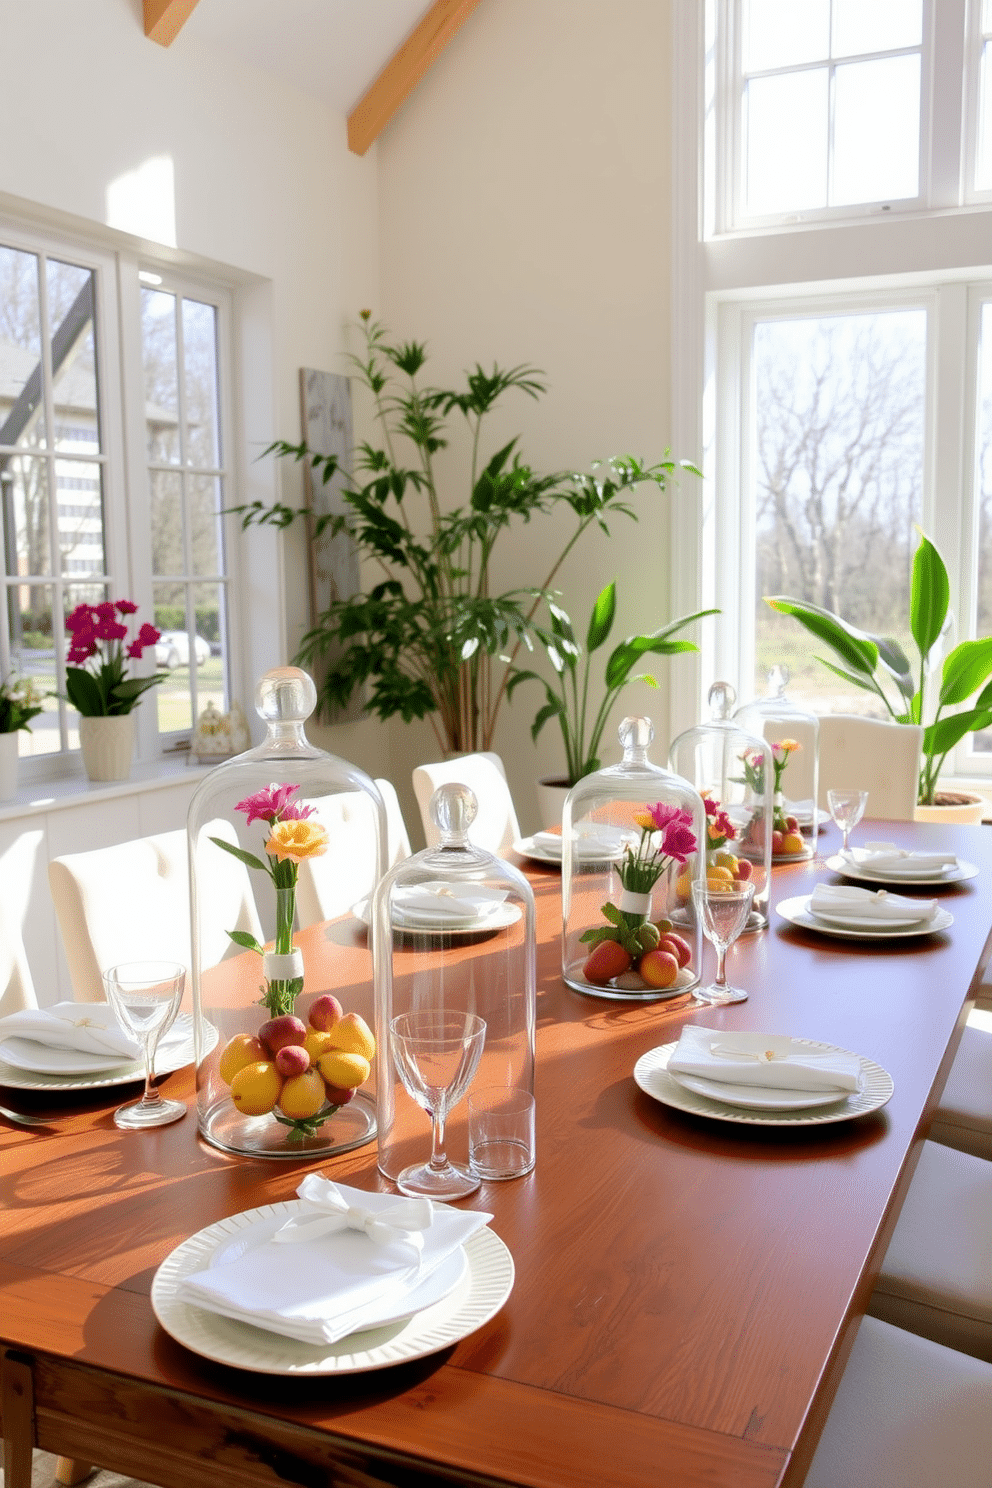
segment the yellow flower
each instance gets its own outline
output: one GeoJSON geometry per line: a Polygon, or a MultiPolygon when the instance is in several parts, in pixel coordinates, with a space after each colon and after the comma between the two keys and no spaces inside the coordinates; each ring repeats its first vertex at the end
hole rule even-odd
{"type": "Polygon", "coordinates": [[[801,749],[801,744],[792,738],[780,740],[773,746],[787,753],[791,753],[801,749]]]}
{"type": "Polygon", "coordinates": [[[653,819],[649,814],[634,815],[634,823],[644,831],[650,831],[655,829],[655,824],[653,819]]]}
{"type": "Polygon", "coordinates": [[[291,820],[273,822],[269,839],[265,845],[265,851],[280,861],[288,860],[298,864],[305,859],[323,855],[328,848],[328,834],[326,828],[307,819],[291,820]]]}

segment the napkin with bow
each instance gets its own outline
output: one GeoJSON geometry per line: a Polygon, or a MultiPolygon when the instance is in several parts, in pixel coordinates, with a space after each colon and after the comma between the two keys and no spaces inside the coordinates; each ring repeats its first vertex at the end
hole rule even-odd
{"type": "Polygon", "coordinates": [[[893,843],[877,841],[865,843],[862,847],[851,848],[840,854],[843,861],[850,867],[907,878],[934,876],[956,866],[958,859],[953,853],[911,851],[899,848],[893,843]]]}
{"type": "Polygon", "coordinates": [[[181,1282],[178,1294],[188,1303],[312,1345],[333,1344],[348,1334],[376,1324],[385,1304],[396,1305],[492,1218],[490,1214],[449,1209],[426,1200],[358,1190],[331,1182],[319,1173],[308,1174],[299,1187],[300,1208],[273,1237],[247,1250],[230,1262],[192,1274],[181,1282]]]}
{"type": "Polygon", "coordinates": [[[845,885],[817,885],[808,903],[811,914],[839,920],[877,921],[881,927],[892,920],[908,920],[914,922],[923,922],[934,917],[939,907],[936,899],[913,899],[883,890],[876,891],[845,885]]]}
{"type": "Polygon", "coordinates": [[[668,1063],[669,1073],[693,1075],[732,1086],[746,1086],[809,1092],[837,1090],[838,1094],[858,1091],[861,1065],[857,1056],[839,1049],[818,1051],[788,1037],[747,1033],[735,1034],[687,1024],[668,1063]]]}
{"type": "Polygon", "coordinates": [[[474,922],[494,914],[507,897],[507,892],[482,884],[454,884],[443,881],[429,881],[421,884],[397,888],[393,898],[393,905],[400,920],[413,920],[434,923],[474,922]]]}
{"type": "Polygon", "coordinates": [[[141,1046],[120,1028],[110,1004],[65,1002],[42,1009],[25,1009],[0,1018],[0,1039],[15,1037],[32,1041],[50,1048],[77,1051],[100,1056],[116,1057],[123,1063],[141,1058],[141,1046]]]}

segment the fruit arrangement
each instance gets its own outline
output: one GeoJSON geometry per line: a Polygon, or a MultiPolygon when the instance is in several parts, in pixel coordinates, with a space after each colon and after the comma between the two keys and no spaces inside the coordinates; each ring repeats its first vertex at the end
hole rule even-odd
{"type": "Polygon", "coordinates": [[[219,1075],[230,1088],[231,1101],[246,1116],[272,1115],[291,1130],[291,1139],[302,1140],[315,1134],[322,1123],[354,1098],[356,1091],[369,1078],[376,1042],[366,1022],[356,1013],[345,1013],[339,1001],[328,993],[317,998],[308,1012],[309,1026],[293,1014],[281,1014],[262,1024],[255,1035],[239,1034],[230,1040],[219,1056],[219,1075]]]}
{"type": "MultiPolygon", "coordinates": [[[[595,944],[582,969],[585,980],[596,986],[613,986],[620,990],[670,989],[680,984],[680,973],[691,964],[691,946],[675,930],[671,920],[644,921],[636,926],[627,922],[629,918],[611,904],[603,906],[603,914],[613,923],[586,932],[580,939],[595,944]]],[[[686,986],[691,980],[691,974],[681,980],[686,986]]]]}
{"type": "MultiPolygon", "coordinates": [[[[721,885],[727,889],[738,887],[751,879],[753,872],[752,864],[746,857],[738,856],[726,851],[707,854],[706,877],[710,889],[718,889],[721,885]]],[[[688,905],[692,897],[692,871],[687,867],[676,881],[676,894],[680,906],[688,905]]]]}
{"type": "MultiPolygon", "coordinates": [[[[774,858],[805,855],[808,850],[796,817],[776,810],[773,816],[773,827],[771,840],[772,854],[774,858]]],[[[742,850],[751,852],[756,857],[764,857],[764,822],[756,816],[745,830],[742,841],[742,850]]]]}
{"type": "MultiPolygon", "coordinates": [[[[782,783],[784,774],[792,755],[802,747],[795,739],[783,739],[770,746],[774,781],[771,849],[773,858],[808,856],[809,850],[802,836],[797,817],[785,813],[782,783]]],[[[764,795],[765,787],[764,762],[761,754],[756,751],[743,756],[744,775],[736,781],[746,786],[759,799],[764,795]]],[[[765,827],[762,813],[757,813],[744,831],[741,841],[741,850],[757,859],[763,858],[765,850],[765,827]]]]}

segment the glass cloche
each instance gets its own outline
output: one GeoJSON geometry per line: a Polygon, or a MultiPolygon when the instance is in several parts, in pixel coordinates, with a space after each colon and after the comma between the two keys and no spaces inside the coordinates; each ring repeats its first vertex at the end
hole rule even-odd
{"type": "MultiPolygon", "coordinates": [[[[470,1192],[480,1181],[469,1165],[468,1097],[481,1092],[533,1095],[536,1015],[535,910],[532,889],[518,869],[468,841],[468,832],[477,810],[476,796],[467,785],[448,781],[435,792],[428,806],[440,843],[398,863],[383,877],[373,898],[372,926],[377,1022],[381,1035],[378,1062],[378,1167],[384,1175],[404,1188],[406,1170],[424,1167],[432,1157],[432,1136],[427,1097],[415,1101],[403,1080],[387,1030],[411,1014],[433,1015],[438,1022],[484,1021],[484,1041],[470,1085],[444,1119],[443,1148],[461,1193],[470,1192]]],[[[447,1056],[436,1055],[436,1086],[451,1076],[447,1056]]],[[[455,1194],[450,1186],[438,1192],[455,1194]]]]}
{"type": "Polygon", "coordinates": [[[771,870],[773,819],[773,753],[765,739],[747,732],[730,718],[736,695],[728,682],[713,683],[708,697],[711,712],[709,721],[684,731],[672,744],[669,762],[672,769],[695,786],[702,796],[707,817],[706,840],[707,878],[725,879],[728,885],[749,880],[755,885],[747,931],[767,926],[771,870]]]}
{"type": "MultiPolygon", "coordinates": [[[[773,829],[772,836],[772,862],[795,861],[815,855],[818,826],[818,753],[819,719],[795,704],[785,695],[790,675],[787,667],[778,665],[770,668],[766,695],[739,707],[732,717],[741,728],[767,741],[772,750],[773,829]]],[[[759,778],[755,789],[764,790],[763,782],[759,778]]]]}
{"type": "Polygon", "coordinates": [[[563,976],[567,986],[588,995],[624,1000],[653,1000],[678,996],[699,983],[701,963],[701,931],[692,906],[692,883],[703,876],[706,817],[702,798],[689,782],[649,762],[647,751],[655,733],[649,718],[629,717],[619,727],[623,761],[579,779],[566,798],[562,824],[563,976]]]}
{"type": "Polygon", "coordinates": [[[355,900],[371,892],[386,866],[386,821],[382,798],[368,774],[308,743],[303,726],[317,704],[313,679],[296,667],[269,670],[257,686],[256,708],[269,730],[264,743],[220,765],[203,779],[193,796],[188,813],[192,931],[192,978],[196,1031],[198,1124],[203,1138],[225,1151],[285,1159],[323,1155],[360,1146],[375,1137],[375,1047],[371,955],[364,932],[350,913],[355,900]]]}

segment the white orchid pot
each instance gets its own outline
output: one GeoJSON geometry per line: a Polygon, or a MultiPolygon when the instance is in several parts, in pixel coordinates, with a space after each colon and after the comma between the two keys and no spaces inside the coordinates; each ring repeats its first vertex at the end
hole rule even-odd
{"type": "Polygon", "coordinates": [[[133,711],[125,715],[81,717],[79,721],[79,735],[84,764],[88,778],[97,782],[126,781],[130,776],[135,738],[135,715],[133,711]]]}
{"type": "Polygon", "coordinates": [[[0,734],[0,801],[9,801],[16,796],[18,785],[19,730],[0,734]]]}

